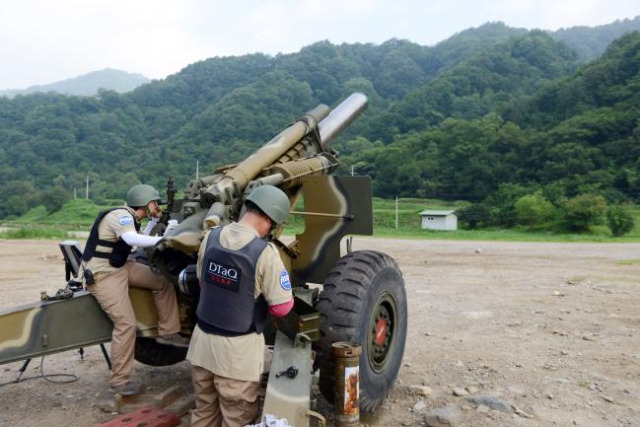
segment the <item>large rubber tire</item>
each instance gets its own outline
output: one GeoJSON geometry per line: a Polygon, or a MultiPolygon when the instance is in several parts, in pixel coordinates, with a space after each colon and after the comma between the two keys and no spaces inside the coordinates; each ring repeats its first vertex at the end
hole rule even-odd
{"type": "Polygon", "coordinates": [[[188,349],[159,343],[153,338],[136,337],[134,359],[141,363],[152,366],[166,366],[173,365],[182,361],[185,360],[188,349]]]}
{"type": "Polygon", "coordinates": [[[316,307],[321,314],[321,338],[318,343],[320,376],[319,387],[324,397],[331,403],[334,399],[335,367],[331,352],[331,344],[337,341],[354,341],[362,344],[362,353],[360,357],[360,410],[369,412],[374,410],[384,399],[391,390],[401,365],[406,340],[407,320],[407,309],[406,294],[402,275],[395,262],[390,256],[380,252],[366,250],[351,253],[341,258],[332,269],[326,279],[316,307]]]}

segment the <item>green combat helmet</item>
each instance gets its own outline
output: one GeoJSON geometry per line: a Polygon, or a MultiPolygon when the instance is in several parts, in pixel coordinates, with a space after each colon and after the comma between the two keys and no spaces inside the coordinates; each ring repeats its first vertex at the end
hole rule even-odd
{"type": "Polygon", "coordinates": [[[146,206],[151,201],[156,200],[160,200],[160,196],[157,190],[153,187],[149,185],[145,184],[138,184],[129,189],[126,196],[126,205],[130,207],[142,207],[146,206]]]}
{"type": "Polygon", "coordinates": [[[271,219],[275,224],[280,225],[285,222],[289,214],[290,202],[288,196],[281,190],[274,186],[268,185],[264,185],[257,188],[248,196],[247,201],[251,202],[255,205],[271,219]]]}

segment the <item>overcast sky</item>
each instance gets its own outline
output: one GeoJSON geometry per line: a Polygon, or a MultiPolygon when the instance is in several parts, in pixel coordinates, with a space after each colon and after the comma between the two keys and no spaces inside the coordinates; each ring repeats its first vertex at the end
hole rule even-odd
{"type": "Polygon", "coordinates": [[[391,38],[406,39],[424,45],[432,45],[460,31],[491,21],[501,21],[512,27],[539,28],[553,30],[579,25],[595,26],[640,15],[640,1],[634,0],[335,0],[0,0],[0,89],[15,89],[62,80],[105,68],[114,68],[141,74],[153,79],[160,79],[177,72],[189,64],[212,57],[261,52],[271,54],[294,52],[316,41],[328,40],[335,44],[360,42],[379,44],[391,38]]]}

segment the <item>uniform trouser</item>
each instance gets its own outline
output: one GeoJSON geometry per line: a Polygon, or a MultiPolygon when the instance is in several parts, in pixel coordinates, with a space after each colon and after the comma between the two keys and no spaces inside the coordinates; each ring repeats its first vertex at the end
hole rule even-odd
{"type": "Polygon", "coordinates": [[[96,275],[96,284],[86,286],[112,321],[114,325],[111,344],[111,357],[112,365],[110,386],[120,386],[129,380],[133,365],[136,330],[136,323],[135,314],[129,297],[128,286],[152,290],[153,299],[158,313],[158,327],[160,335],[175,333],[180,330],[180,323],[175,292],[173,284],[163,277],[152,272],[149,267],[143,264],[131,261],[127,261],[125,265],[110,273],[96,275]]]}
{"type": "Polygon", "coordinates": [[[253,423],[258,418],[260,383],[247,381],[234,380],[216,375],[203,368],[192,365],[192,373],[194,389],[196,397],[196,406],[192,413],[191,422],[191,427],[242,427],[253,423]]]}

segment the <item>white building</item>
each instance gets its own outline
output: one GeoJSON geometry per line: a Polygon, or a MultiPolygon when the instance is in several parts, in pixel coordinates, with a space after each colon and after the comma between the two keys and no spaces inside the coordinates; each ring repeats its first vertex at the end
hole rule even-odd
{"type": "Polygon", "coordinates": [[[419,213],[422,219],[422,229],[439,230],[457,230],[457,216],[455,215],[453,210],[442,211],[432,210],[425,210],[419,213]]]}

